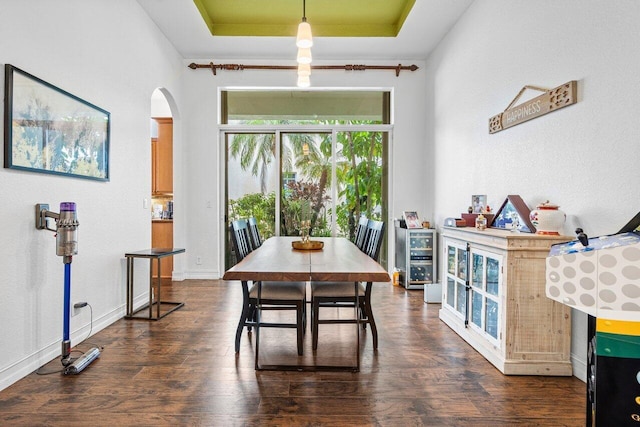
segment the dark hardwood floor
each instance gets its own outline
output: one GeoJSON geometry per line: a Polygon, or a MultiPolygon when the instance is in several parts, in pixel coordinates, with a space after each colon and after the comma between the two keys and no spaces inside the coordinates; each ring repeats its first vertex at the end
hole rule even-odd
{"type": "MultiPolygon", "coordinates": [[[[77,346],[85,350],[96,344],[103,347],[101,356],[79,375],[30,375],[0,392],[0,426],[169,425],[202,426],[304,425],[311,426],[585,426],[585,384],[574,377],[524,377],[504,376],[438,319],[439,304],[424,304],[422,291],[408,291],[389,285],[375,285],[373,297],[380,342],[378,352],[373,352],[370,332],[361,335],[361,372],[255,372],[252,336],[244,332],[239,356],[234,353],[234,336],[240,312],[241,288],[235,282],[188,280],[163,287],[163,298],[185,302],[185,306],[157,322],[122,319],[77,346]]],[[[305,355],[297,358],[294,330],[266,329],[261,330],[261,361],[308,363],[314,359],[326,363],[353,363],[355,338],[354,325],[320,325],[319,353],[312,355],[310,327],[305,338],[305,355]]],[[[57,359],[42,367],[41,371],[53,371],[62,367],[57,359]]]]}

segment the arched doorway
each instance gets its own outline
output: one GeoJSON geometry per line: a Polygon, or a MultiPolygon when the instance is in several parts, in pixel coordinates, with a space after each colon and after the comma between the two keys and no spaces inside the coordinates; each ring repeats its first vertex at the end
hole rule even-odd
{"type": "MultiPolygon", "coordinates": [[[[151,220],[152,230],[151,247],[165,248],[174,246],[174,228],[173,224],[174,214],[174,158],[173,154],[174,148],[173,127],[174,115],[169,100],[173,101],[166,89],[158,88],[152,93],[151,100],[150,129],[151,137],[150,145],[151,151],[151,220]]],[[[174,270],[173,257],[167,257],[160,260],[162,279],[172,280],[174,270]]],[[[157,266],[152,264],[153,275],[157,274],[157,266]]]]}

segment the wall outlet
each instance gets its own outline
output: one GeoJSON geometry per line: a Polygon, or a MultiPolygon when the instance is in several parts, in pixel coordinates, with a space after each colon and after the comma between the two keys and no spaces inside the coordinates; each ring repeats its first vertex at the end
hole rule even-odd
{"type": "Polygon", "coordinates": [[[73,304],[72,315],[72,317],[77,315],[81,312],[82,308],[86,307],[89,304],[86,302],[77,302],[73,304]]]}
{"type": "Polygon", "coordinates": [[[196,265],[201,265],[202,263],[202,261],[201,256],[196,256],[196,265]]]}

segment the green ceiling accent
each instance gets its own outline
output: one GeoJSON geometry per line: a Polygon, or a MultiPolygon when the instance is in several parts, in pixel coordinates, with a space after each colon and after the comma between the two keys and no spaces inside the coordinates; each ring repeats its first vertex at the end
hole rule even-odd
{"type": "MultiPolygon", "coordinates": [[[[396,37],[416,0],[306,0],[306,17],[311,26],[314,37],[396,37]]],[[[303,13],[303,0],[193,0],[213,36],[279,36],[294,37],[303,13]]]]}

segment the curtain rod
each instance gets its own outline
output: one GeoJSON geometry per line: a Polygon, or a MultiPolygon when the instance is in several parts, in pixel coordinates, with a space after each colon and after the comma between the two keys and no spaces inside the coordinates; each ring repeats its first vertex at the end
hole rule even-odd
{"type": "MultiPolygon", "coordinates": [[[[296,70],[298,66],[278,65],[254,65],[232,64],[215,64],[211,62],[208,64],[200,64],[192,63],[187,66],[194,70],[204,68],[211,69],[213,75],[217,75],[217,70],[237,71],[248,70],[296,70]]],[[[394,70],[397,78],[402,70],[415,71],[420,67],[415,65],[405,66],[399,64],[396,66],[374,65],[354,65],[348,64],[346,65],[320,65],[310,66],[314,70],[339,70],[354,71],[377,70],[394,70]]]]}

